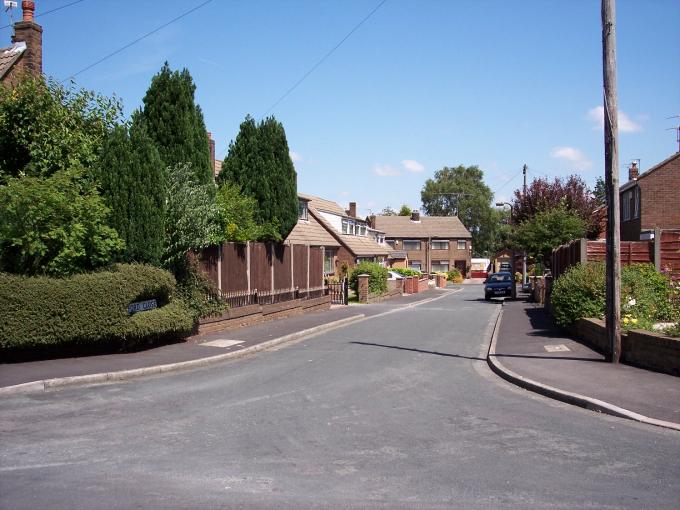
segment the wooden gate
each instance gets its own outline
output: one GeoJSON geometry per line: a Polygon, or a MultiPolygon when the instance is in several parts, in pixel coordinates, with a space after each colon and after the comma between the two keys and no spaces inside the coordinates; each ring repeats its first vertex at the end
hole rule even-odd
{"type": "Polygon", "coordinates": [[[331,304],[337,304],[348,305],[348,278],[343,278],[342,282],[332,283],[328,283],[328,292],[331,297],[331,304]]]}

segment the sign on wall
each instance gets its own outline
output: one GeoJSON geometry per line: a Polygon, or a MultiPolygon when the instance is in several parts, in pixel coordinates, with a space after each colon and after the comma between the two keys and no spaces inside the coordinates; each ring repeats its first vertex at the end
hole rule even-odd
{"type": "Polygon", "coordinates": [[[157,299],[152,299],[138,302],[131,303],[128,307],[128,314],[132,315],[138,312],[146,311],[151,310],[157,308],[157,299]]]}

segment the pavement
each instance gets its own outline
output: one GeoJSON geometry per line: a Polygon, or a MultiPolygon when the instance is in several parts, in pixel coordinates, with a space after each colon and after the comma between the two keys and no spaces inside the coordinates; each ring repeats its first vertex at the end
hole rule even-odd
{"type": "Polygon", "coordinates": [[[554,325],[541,306],[524,299],[505,301],[491,346],[488,359],[492,369],[506,379],[525,388],[550,397],[593,410],[668,428],[680,430],[680,378],[623,364],[616,365],[606,362],[603,356],[579,342],[572,339],[562,330],[554,325]]]}
{"type": "MultiPolygon", "coordinates": [[[[102,355],[0,364],[0,395],[39,392],[51,388],[106,383],[172,371],[189,369],[242,356],[327,330],[342,326],[354,321],[429,300],[442,294],[442,290],[429,290],[423,293],[407,295],[374,304],[333,305],[330,310],[266,322],[254,326],[190,337],[184,342],[160,346],[143,351],[102,355]]],[[[454,286],[447,290],[455,290],[454,286]]]]}

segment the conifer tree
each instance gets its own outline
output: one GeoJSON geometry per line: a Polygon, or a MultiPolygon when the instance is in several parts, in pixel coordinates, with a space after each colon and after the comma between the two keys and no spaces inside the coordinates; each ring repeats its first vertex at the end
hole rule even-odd
{"type": "Polygon", "coordinates": [[[201,109],[195,102],[194,97],[196,87],[190,74],[186,68],[181,71],[173,71],[166,62],[158,74],[154,76],[143,100],[144,105],[142,113],[151,137],[155,143],[165,167],[181,164],[190,164],[199,182],[205,184],[214,182],[206,129],[201,109]]]}
{"type": "Polygon", "coordinates": [[[164,167],[155,145],[150,137],[140,112],[135,112],[130,128],[120,126],[112,131],[105,143],[99,165],[99,179],[102,189],[102,194],[111,210],[110,224],[126,242],[126,249],[122,259],[129,262],[142,262],[156,265],[160,264],[164,240],[165,189],[164,184],[164,167]]]}
{"type": "Polygon", "coordinates": [[[236,138],[230,145],[228,154],[223,163],[219,178],[220,183],[231,182],[239,185],[243,193],[254,197],[257,202],[256,221],[265,227],[265,231],[274,232],[273,238],[284,239],[297,222],[298,212],[298,204],[295,169],[290,156],[284,128],[274,117],[269,117],[257,125],[252,117],[248,116],[241,125],[239,133],[236,138]]]}

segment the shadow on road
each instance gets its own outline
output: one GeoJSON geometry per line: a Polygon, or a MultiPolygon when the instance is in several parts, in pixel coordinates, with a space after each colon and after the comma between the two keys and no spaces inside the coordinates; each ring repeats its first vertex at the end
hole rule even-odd
{"type": "Polygon", "coordinates": [[[480,303],[491,304],[497,305],[503,302],[503,299],[501,298],[498,299],[492,298],[489,300],[487,300],[483,297],[479,298],[473,299],[465,299],[465,301],[470,302],[480,303]]]}
{"type": "Polygon", "coordinates": [[[360,345],[380,347],[392,349],[408,351],[426,354],[429,354],[446,357],[450,357],[473,360],[482,361],[486,361],[486,358],[473,357],[455,354],[443,353],[435,351],[430,351],[413,348],[409,348],[389,345],[375,343],[356,341],[355,341],[349,343],[354,344],[360,345]]]}

